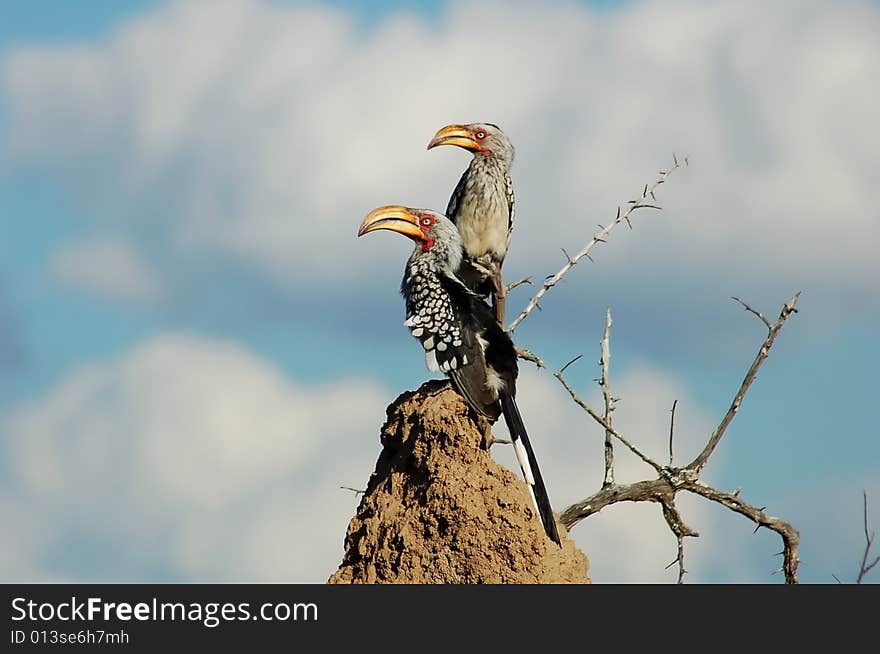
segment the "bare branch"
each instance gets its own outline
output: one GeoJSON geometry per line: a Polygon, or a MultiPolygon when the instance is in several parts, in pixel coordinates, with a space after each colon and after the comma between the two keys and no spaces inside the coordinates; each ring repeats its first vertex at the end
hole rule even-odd
{"type": "Polygon", "coordinates": [[[684,545],[684,537],[698,537],[700,534],[685,524],[674,503],[674,490],[667,495],[661,496],[660,501],[663,511],[664,519],[676,538],[677,544],[677,557],[667,568],[678,562],[679,567],[679,571],[677,583],[682,585],[684,576],[688,572],[685,568],[684,545]]]}
{"type": "Polygon", "coordinates": [[[791,584],[798,584],[797,571],[798,563],[799,533],[791,524],[778,518],[766,515],[763,508],[757,508],[749,504],[736,495],[719,491],[698,480],[684,482],[681,488],[721,504],[727,508],[747,517],[757,524],[756,530],[761,527],[769,528],[779,534],[783,542],[783,552],[784,560],[782,569],[785,575],[786,583],[791,584]]]}
{"type": "MultiPolygon", "coordinates": [[[[606,424],[610,426],[612,424],[611,415],[614,410],[614,403],[609,386],[610,350],[610,332],[612,324],[611,310],[607,307],[604,333],[600,342],[601,354],[601,378],[599,383],[602,390],[605,408],[604,417],[606,424]]],[[[604,458],[605,468],[603,486],[614,484],[614,458],[612,438],[611,432],[606,428],[604,448],[604,458]]]]}
{"type": "MultiPolygon", "coordinates": [[[[574,256],[570,256],[566,253],[567,261],[558,272],[546,278],[541,288],[506,330],[512,333],[538,304],[545,294],[559,282],[571,268],[583,258],[588,256],[593,247],[600,242],[605,242],[612,230],[623,221],[627,222],[631,229],[630,215],[636,210],[642,208],[652,208],[659,209],[659,206],[642,203],[638,200],[631,200],[627,209],[622,213],[619,206],[616,217],[606,225],[574,256]]],[[[661,184],[670,173],[680,167],[678,160],[674,156],[674,166],[667,171],[662,171],[655,182],[643,192],[640,199],[651,193],[661,184]]]]}
{"type": "Polygon", "coordinates": [[[560,520],[569,530],[580,521],[616,503],[627,501],[631,502],[652,501],[664,505],[664,516],[677,539],[680,535],[695,537],[699,534],[685,525],[673,504],[669,504],[669,499],[678,490],[686,490],[716,502],[752,520],[760,527],[766,527],[778,533],[783,541],[784,571],[786,583],[797,583],[799,535],[795,528],[781,519],[769,516],[761,509],[752,506],[734,494],[719,491],[698,480],[676,477],[642,481],[626,485],[614,485],[603,488],[593,495],[565,509],[560,515],[560,520]]]}
{"type": "Polygon", "coordinates": [[[866,542],[866,546],[863,555],[859,573],[856,583],[861,584],[868,572],[880,563],[880,556],[875,557],[870,563],[868,562],[875,535],[873,532],[869,532],[868,522],[867,493],[863,489],[863,511],[864,531],[866,542]]]}
{"type": "Polygon", "coordinates": [[[750,312],[757,316],[766,326],[768,330],[772,330],[772,326],[768,319],[760,312],[754,309],[749,305],[739,298],[735,296],[731,298],[743,306],[745,310],[750,312]]]}
{"type": "Polygon", "coordinates": [[[703,451],[686,467],[696,473],[700,472],[717,446],[740,407],[743,400],[748,390],[755,378],[761,366],[766,359],[777,335],[788,317],[796,311],[795,307],[800,295],[799,291],[784,305],[776,322],[771,326],[767,337],[761,346],[732,403],[719,425],[715,429],[703,451]]]}
{"type": "Polygon", "coordinates": [[[652,480],[647,480],[625,485],[614,484],[603,488],[591,496],[568,507],[560,513],[559,519],[569,532],[572,527],[582,520],[594,514],[598,513],[603,509],[616,503],[628,501],[632,502],[651,501],[660,503],[661,496],[671,491],[671,486],[666,479],[659,478],[652,480]]]}
{"type": "MultiPolygon", "coordinates": [[[[604,482],[601,490],[589,497],[566,508],[560,515],[561,522],[569,529],[582,520],[615,503],[649,501],[660,503],[668,526],[676,537],[678,549],[677,557],[668,567],[679,564],[678,582],[682,583],[686,573],[685,562],[684,537],[699,535],[685,524],[674,503],[676,493],[683,490],[702,496],[751,519],[756,525],[756,531],[764,526],[779,534],[783,542],[783,565],[779,572],[784,572],[786,583],[797,583],[799,535],[796,529],[786,521],[765,514],[766,507],[754,507],[739,497],[740,488],[731,493],[717,490],[699,479],[699,474],[716,447],[731,421],[787,318],[796,311],[795,306],[799,297],[798,292],[784,305],[776,322],[768,326],[768,333],[730,408],[698,457],[690,464],[682,468],[673,467],[673,447],[677,401],[672,404],[669,432],[669,465],[662,467],[640,451],[612,427],[610,416],[615,402],[608,387],[608,372],[610,360],[610,312],[606,312],[606,328],[600,343],[602,347],[602,376],[598,381],[606,401],[606,414],[601,416],[580,398],[563,376],[564,368],[554,374],[572,399],[606,430],[606,440],[611,436],[616,438],[658,473],[658,478],[625,485],[604,482]]],[[[867,500],[865,499],[865,532],[868,545],[863,559],[861,579],[873,566],[880,565],[880,556],[870,561],[869,550],[875,536],[867,528],[867,500]]],[[[762,316],[737,299],[753,313],[763,320],[762,316]]]]}

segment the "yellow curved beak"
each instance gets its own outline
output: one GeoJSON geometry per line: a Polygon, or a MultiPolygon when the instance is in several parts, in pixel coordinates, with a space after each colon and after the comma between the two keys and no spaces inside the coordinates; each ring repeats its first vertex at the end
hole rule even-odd
{"type": "Polygon", "coordinates": [[[419,217],[407,207],[399,205],[388,205],[374,209],[363,219],[358,231],[358,237],[373,231],[385,229],[399,233],[411,238],[420,240],[424,239],[424,234],[419,226],[419,217]]]}
{"type": "Polygon", "coordinates": [[[438,131],[428,145],[427,149],[431,149],[440,145],[453,145],[461,147],[468,150],[478,150],[482,147],[475,140],[471,131],[463,125],[454,124],[445,126],[438,131]]]}

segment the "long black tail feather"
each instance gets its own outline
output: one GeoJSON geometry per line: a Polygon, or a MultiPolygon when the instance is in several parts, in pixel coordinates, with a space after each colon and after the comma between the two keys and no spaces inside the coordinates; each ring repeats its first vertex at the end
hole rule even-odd
{"type": "Polygon", "coordinates": [[[547,536],[557,544],[561,545],[560,537],[551,504],[537,462],[532,446],[514,398],[507,393],[501,392],[500,397],[502,411],[511,437],[514,450],[526,481],[530,487],[534,501],[544,527],[547,536]]]}

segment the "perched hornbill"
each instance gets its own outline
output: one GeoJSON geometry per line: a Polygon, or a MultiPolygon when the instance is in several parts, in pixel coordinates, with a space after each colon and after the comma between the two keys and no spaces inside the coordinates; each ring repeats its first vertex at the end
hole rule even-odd
{"type": "Polygon", "coordinates": [[[488,304],[464,284],[457,274],[463,256],[462,239],[454,224],[444,216],[433,211],[396,206],[384,206],[370,212],[359,227],[358,236],[380,229],[392,230],[415,240],[416,246],[406,265],[401,287],[406,306],[406,325],[424,347],[428,370],[445,372],[458,391],[477,414],[494,423],[502,413],[508,427],[515,453],[548,536],[559,545],[560,540],[548,495],[531,445],[515,400],[518,369],[516,352],[510,337],[498,324],[488,304]]]}
{"type": "Polygon", "coordinates": [[[514,148],[504,132],[496,125],[487,122],[464,125],[453,124],[440,129],[428,145],[428,149],[441,145],[455,145],[474,152],[473,159],[462,175],[449,200],[446,215],[457,227],[462,237],[465,256],[459,276],[472,289],[487,298],[492,293],[497,320],[503,321],[505,296],[500,271],[507,252],[514,219],[514,191],[509,173],[514,155],[514,148]]]}

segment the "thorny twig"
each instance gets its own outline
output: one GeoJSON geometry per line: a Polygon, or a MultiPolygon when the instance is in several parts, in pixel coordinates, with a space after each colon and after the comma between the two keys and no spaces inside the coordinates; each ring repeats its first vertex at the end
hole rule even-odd
{"type": "Polygon", "coordinates": [[[874,532],[869,532],[868,521],[867,496],[867,492],[863,489],[863,509],[864,531],[866,542],[859,573],[856,583],[861,584],[864,578],[880,561],[880,556],[875,557],[870,563],[868,561],[875,536],[874,532]]]}
{"type": "Polygon", "coordinates": [[[764,323],[768,330],[772,329],[771,323],[769,321],[761,312],[754,309],[738,297],[733,296],[730,298],[738,303],[743,306],[744,310],[752,313],[760,319],[764,323]]]}
{"type": "MultiPolygon", "coordinates": [[[[602,369],[600,384],[603,394],[605,409],[604,415],[605,421],[609,426],[612,424],[611,415],[614,410],[614,399],[611,394],[609,385],[610,349],[610,332],[612,324],[611,310],[607,307],[604,333],[600,343],[601,353],[600,364],[602,369]]],[[[614,483],[614,459],[612,435],[606,428],[605,434],[604,451],[605,474],[604,472],[603,487],[614,483]]]]}
{"type": "Polygon", "coordinates": [[[795,306],[800,296],[799,291],[784,305],[775,324],[771,325],[763,316],[740,301],[750,311],[756,315],[768,325],[768,335],[758,352],[727,412],[711,436],[703,450],[687,467],[699,473],[720,441],[730,423],[739,409],[748,390],[755,378],[761,366],[766,359],[779,331],[790,314],[796,312],[795,306]]]}
{"type": "Polygon", "coordinates": [[[677,545],[677,558],[666,567],[668,568],[677,563],[679,567],[679,571],[677,583],[682,584],[687,571],[685,568],[684,537],[699,537],[699,533],[694,530],[685,524],[674,503],[674,491],[666,495],[661,495],[660,501],[663,511],[664,518],[670,529],[676,537],[677,545]]]}
{"type": "MultiPolygon", "coordinates": [[[[626,222],[632,228],[630,216],[637,209],[646,208],[661,209],[658,205],[648,203],[648,198],[655,199],[654,191],[662,184],[670,174],[681,166],[677,156],[673,155],[674,164],[670,169],[659,172],[657,180],[650,186],[646,184],[637,199],[630,200],[625,211],[618,207],[616,217],[603,227],[592,238],[580,251],[573,256],[564,251],[566,258],[566,262],[558,272],[546,278],[543,284],[536,294],[506,330],[512,333],[536,306],[540,309],[539,304],[544,295],[564,277],[566,273],[578,263],[584,257],[590,258],[589,254],[593,247],[599,243],[607,242],[607,238],[614,228],[622,222],[626,222]]],[[[683,161],[686,166],[689,160],[685,157],[683,161]]]]}

